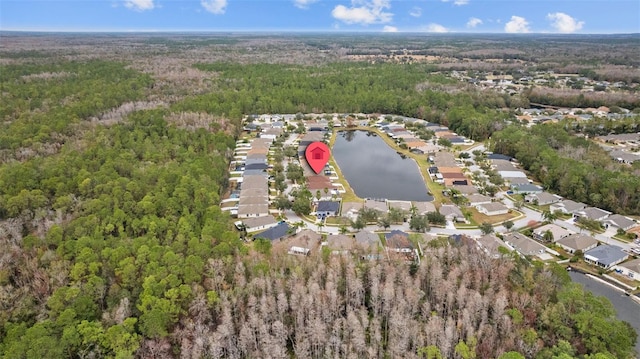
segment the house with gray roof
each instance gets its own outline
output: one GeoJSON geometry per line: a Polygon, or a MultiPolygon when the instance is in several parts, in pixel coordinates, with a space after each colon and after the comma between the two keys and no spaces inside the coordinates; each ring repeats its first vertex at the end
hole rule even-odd
{"type": "Polygon", "coordinates": [[[528,194],[524,197],[525,202],[536,204],[542,206],[548,205],[562,201],[562,197],[546,192],[541,192],[539,193],[532,193],[528,194]]]}
{"type": "Polygon", "coordinates": [[[612,245],[604,244],[606,245],[601,245],[589,250],[584,253],[584,259],[588,262],[607,269],[617,264],[622,262],[630,256],[625,252],[620,247],[612,245]]]}
{"type": "Polygon", "coordinates": [[[316,208],[316,216],[319,218],[325,218],[331,216],[338,216],[340,209],[340,201],[319,201],[316,208]]]}
{"type": "Polygon", "coordinates": [[[613,268],[621,274],[626,276],[634,280],[640,281],[640,259],[634,259],[617,265],[613,268]]]}
{"type": "Polygon", "coordinates": [[[488,255],[493,258],[498,258],[502,257],[502,252],[501,254],[499,248],[502,247],[510,251],[513,249],[509,246],[495,235],[496,234],[491,233],[481,237],[476,240],[480,249],[488,255]]]}
{"type": "Polygon", "coordinates": [[[544,254],[546,250],[546,247],[532,239],[520,233],[516,232],[508,233],[504,238],[505,243],[514,248],[518,252],[523,255],[534,255],[538,256],[544,254]]]}
{"type": "Polygon", "coordinates": [[[488,216],[492,216],[506,214],[509,212],[509,208],[500,202],[488,202],[490,203],[485,203],[477,205],[476,208],[479,212],[488,216]]]}
{"type": "Polygon", "coordinates": [[[413,202],[413,206],[417,209],[417,213],[421,215],[423,215],[430,212],[436,212],[436,208],[434,204],[431,202],[413,202]]]}
{"type": "Polygon", "coordinates": [[[375,233],[367,231],[360,231],[355,234],[355,239],[357,244],[362,248],[370,252],[374,252],[378,250],[380,242],[380,237],[375,233]]]}
{"type": "Polygon", "coordinates": [[[350,253],[350,251],[354,250],[356,246],[356,240],[351,236],[343,234],[329,234],[326,239],[326,245],[331,249],[331,253],[335,255],[342,255],[350,253]]]}
{"type": "Polygon", "coordinates": [[[533,230],[533,238],[539,241],[544,241],[544,238],[547,231],[551,233],[553,238],[553,242],[556,242],[561,239],[570,236],[576,232],[571,231],[552,223],[550,223],[537,228],[533,230]]]}
{"type": "Polygon", "coordinates": [[[591,236],[581,233],[575,233],[560,239],[555,243],[570,253],[574,253],[579,250],[583,252],[589,251],[597,246],[599,242],[591,236]]]}
{"type": "Polygon", "coordinates": [[[566,214],[570,214],[583,209],[587,206],[583,203],[577,202],[567,199],[566,199],[556,203],[550,205],[549,210],[553,213],[559,211],[566,214]]]}
{"type": "Polygon", "coordinates": [[[276,226],[278,223],[273,216],[267,215],[269,216],[265,216],[250,218],[242,219],[242,223],[245,227],[247,233],[251,233],[270,228],[276,226]]]}
{"type": "Polygon", "coordinates": [[[465,218],[463,213],[462,212],[457,206],[453,205],[442,205],[439,210],[441,214],[445,216],[446,221],[461,222],[466,222],[466,218],[465,218]]]}
{"type": "Polygon", "coordinates": [[[612,227],[626,231],[636,226],[637,224],[635,221],[627,217],[617,214],[612,214],[603,221],[605,228],[612,227]]]}
{"type": "Polygon", "coordinates": [[[467,196],[468,201],[469,205],[470,206],[474,207],[481,204],[487,204],[492,202],[492,198],[481,194],[472,194],[467,196]]]}
{"type": "Polygon", "coordinates": [[[264,238],[273,241],[278,240],[288,235],[290,227],[286,222],[282,222],[277,225],[262,232],[258,234],[254,235],[254,238],[264,238]]]}
{"type": "Polygon", "coordinates": [[[388,200],[387,203],[390,209],[391,208],[395,208],[401,210],[402,210],[408,213],[411,209],[412,205],[410,201],[392,200],[388,200]]]}
{"type": "Polygon", "coordinates": [[[588,207],[581,210],[577,211],[573,213],[575,219],[583,218],[596,221],[602,221],[608,217],[612,213],[595,207],[588,207]]]}

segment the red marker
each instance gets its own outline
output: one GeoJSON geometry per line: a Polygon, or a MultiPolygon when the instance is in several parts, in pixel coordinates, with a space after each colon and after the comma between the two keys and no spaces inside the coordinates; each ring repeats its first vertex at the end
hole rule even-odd
{"type": "Polygon", "coordinates": [[[307,146],[305,153],[305,157],[307,161],[316,174],[320,173],[325,166],[328,161],[330,157],[330,151],[327,145],[322,142],[314,142],[307,146]]]}

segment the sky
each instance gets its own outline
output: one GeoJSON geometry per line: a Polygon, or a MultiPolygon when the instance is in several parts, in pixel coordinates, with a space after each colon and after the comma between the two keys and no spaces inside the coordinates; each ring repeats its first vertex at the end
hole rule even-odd
{"type": "Polygon", "coordinates": [[[585,34],[640,33],[640,0],[376,0],[0,0],[0,31],[86,31],[91,32],[114,31],[130,32],[141,31],[236,31],[259,32],[267,31],[360,32],[499,33],[577,33],[585,34]]]}

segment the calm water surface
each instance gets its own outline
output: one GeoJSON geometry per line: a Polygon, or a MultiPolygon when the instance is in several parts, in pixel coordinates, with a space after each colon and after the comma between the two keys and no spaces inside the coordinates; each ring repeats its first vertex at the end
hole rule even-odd
{"type": "Polygon", "coordinates": [[[332,154],[346,179],[357,195],[362,198],[384,198],[392,200],[421,201],[432,201],[433,197],[429,195],[426,185],[416,162],[410,158],[403,159],[400,155],[372,132],[362,131],[340,131],[332,149],[332,154]]]}

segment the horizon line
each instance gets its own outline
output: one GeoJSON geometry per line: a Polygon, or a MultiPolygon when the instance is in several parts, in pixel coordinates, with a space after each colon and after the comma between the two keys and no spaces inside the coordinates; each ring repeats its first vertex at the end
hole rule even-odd
{"type": "Polygon", "coordinates": [[[324,29],[320,30],[316,29],[245,29],[212,30],[190,29],[133,29],[129,30],[123,29],[85,29],[81,30],[73,29],[0,29],[0,33],[36,33],[40,34],[45,33],[54,34],[58,33],[75,34],[103,34],[107,33],[118,34],[160,34],[183,33],[211,33],[215,34],[244,33],[250,34],[263,33],[267,34],[288,33],[330,33],[334,34],[338,33],[351,34],[387,34],[391,35],[414,34],[443,35],[511,35],[516,36],[539,35],[572,36],[589,35],[640,35],[640,32],[580,32],[574,33],[540,32],[512,33],[504,32],[475,32],[455,31],[439,32],[417,31],[397,31],[393,32],[378,30],[356,30],[324,29]]]}

